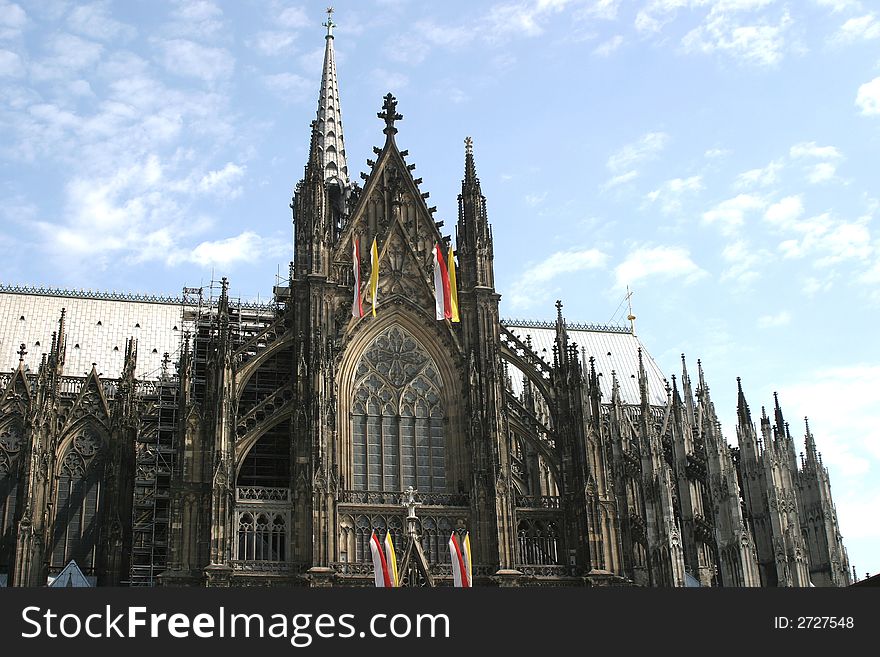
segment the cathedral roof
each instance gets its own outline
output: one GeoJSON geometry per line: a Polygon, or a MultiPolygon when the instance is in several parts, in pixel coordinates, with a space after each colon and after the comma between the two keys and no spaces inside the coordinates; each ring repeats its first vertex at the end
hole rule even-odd
{"type": "MultiPolygon", "coordinates": [[[[0,370],[8,371],[17,361],[20,344],[26,344],[25,365],[33,372],[37,371],[43,353],[48,353],[62,308],[66,310],[66,354],[64,372],[66,376],[86,376],[94,363],[102,378],[119,378],[123,368],[126,340],[132,337],[138,339],[138,355],[135,376],[143,380],[156,380],[160,376],[164,352],[170,353],[172,362],[176,361],[182,334],[191,326],[183,311],[193,307],[184,298],[99,292],[88,292],[0,285],[0,370]]],[[[252,303],[242,303],[238,305],[254,314],[271,313],[275,307],[252,303]]]]}
{"type": "MultiPolygon", "coordinates": [[[[616,372],[620,390],[621,402],[625,404],[640,404],[638,377],[638,351],[641,347],[648,381],[648,398],[651,405],[665,405],[667,400],[666,393],[666,380],[662,371],[638,338],[627,329],[614,326],[567,324],[569,344],[577,344],[586,367],[590,357],[595,358],[595,365],[599,378],[603,401],[610,402],[612,386],[612,371],[616,372]]],[[[525,341],[529,336],[533,350],[547,362],[552,363],[556,333],[555,324],[548,322],[535,322],[511,320],[503,322],[508,329],[525,341]]],[[[510,366],[509,370],[515,394],[520,394],[522,390],[522,376],[516,368],[510,366]]]]}

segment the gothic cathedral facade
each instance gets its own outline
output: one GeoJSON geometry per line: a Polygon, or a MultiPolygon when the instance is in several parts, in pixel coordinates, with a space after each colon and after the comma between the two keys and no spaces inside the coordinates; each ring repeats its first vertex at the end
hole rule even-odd
{"type": "MultiPolygon", "coordinates": [[[[451,245],[396,140],[401,116],[391,93],[383,99],[384,142],[359,185],[348,176],[331,24],[328,20],[321,90],[305,172],[292,201],[296,240],[288,285],[275,287],[273,304],[241,304],[230,297],[225,278],[210,299],[188,287],[180,300],[85,297],[8,286],[0,289],[7,325],[24,326],[28,308],[50,301],[66,304],[39,360],[40,336],[17,328],[18,364],[0,378],[0,572],[9,586],[42,586],[72,560],[98,585],[164,586],[371,585],[370,535],[390,533],[400,545],[406,541],[401,491],[417,490],[420,549],[431,584],[451,584],[448,543],[451,533],[470,533],[476,586],[844,586],[852,582],[827,475],[808,425],[801,460],[777,399],[756,427],[740,386],[736,449],[722,434],[701,363],[693,382],[682,357],[682,373],[668,384],[631,329],[568,323],[558,301],[555,322],[502,321],[495,282],[493,236],[471,141],[467,139],[455,234],[460,322],[435,319],[433,249],[451,245]],[[178,341],[151,376],[137,359],[162,357],[161,348],[145,354],[146,339],[133,337],[112,355],[121,366],[108,376],[95,364],[86,375],[72,376],[66,363],[89,342],[72,334],[72,323],[87,312],[120,318],[137,304],[143,313],[174,311],[163,336],[178,341]],[[354,253],[369,254],[375,238],[379,266],[376,314],[365,281],[356,286],[354,253]],[[358,295],[366,314],[351,312],[358,295]]],[[[91,314],[91,332],[107,328],[91,314]]]]}

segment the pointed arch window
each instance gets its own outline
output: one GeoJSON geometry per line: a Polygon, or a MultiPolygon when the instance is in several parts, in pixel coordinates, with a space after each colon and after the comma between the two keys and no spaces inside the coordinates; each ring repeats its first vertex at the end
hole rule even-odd
{"type": "Polygon", "coordinates": [[[24,429],[19,419],[15,419],[0,429],[0,571],[8,568],[11,562],[15,543],[15,520],[20,481],[21,456],[24,446],[24,429]]]}
{"type": "Polygon", "coordinates": [[[56,487],[50,570],[58,573],[73,558],[85,574],[92,574],[96,565],[101,520],[100,515],[103,493],[104,464],[101,435],[92,427],[87,425],[76,434],[62,458],[56,487]]]}
{"type": "Polygon", "coordinates": [[[376,338],[365,352],[356,370],[352,414],[353,487],[357,491],[400,491],[411,485],[423,492],[446,492],[446,453],[445,416],[440,392],[442,384],[436,364],[417,340],[400,326],[392,326],[376,338]]]}

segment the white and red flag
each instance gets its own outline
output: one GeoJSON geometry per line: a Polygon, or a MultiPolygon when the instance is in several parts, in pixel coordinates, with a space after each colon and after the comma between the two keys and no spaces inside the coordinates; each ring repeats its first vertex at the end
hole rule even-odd
{"type": "Polygon", "coordinates": [[[453,578],[455,587],[472,587],[472,567],[471,563],[469,535],[466,534],[463,542],[459,543],[458,539],[454,531],[449,540],[449,545],[451,557],[453,578]]]}
{"type": "Polygon", "coordinates": [[[434,255],[434,280],[435,296],[436,320],[450,319],[453,317],[450,293],[450,284],[448,272],[441,248],[440,244],[435,244],[434,255]]]}
{"type": "Polygon", "coordinates": [[[370,546],[374,568],[375,584],[376,587],[394,587],[395,583],[392,578],[392,574],[389,568],[384,547],[375,532],[373,532],[370,541],[370,546]]]}
{"type": "Polygon", "coordinates": [[[354,276],[354,287],[352,307],[352,317],[359,318],[364,316],[364,314],[361,297],[360,260],[360,254],[359,239],[353,235],[352,242],[353,272],[354,276]]]}

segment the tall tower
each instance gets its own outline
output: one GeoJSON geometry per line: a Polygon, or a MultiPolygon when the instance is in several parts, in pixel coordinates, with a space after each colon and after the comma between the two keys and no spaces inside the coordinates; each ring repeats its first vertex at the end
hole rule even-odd
{"type": "Polygon", "coordinates": [[[327,9],[328,19],[323,25],[327,28],[321,83],[318,102],[316,131],[318,156],[321,162],[323,177],[328,189],[330,217],[334,228],[338,230],[342,217],[345,213],[351,186],[349,178],[343,131],[342,117],[335,58],[333,28],[337,26],[332,21],[333,7],[327,9]]]}

